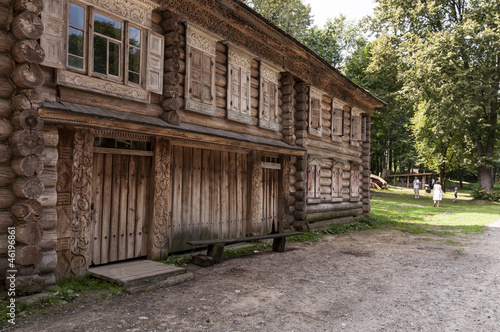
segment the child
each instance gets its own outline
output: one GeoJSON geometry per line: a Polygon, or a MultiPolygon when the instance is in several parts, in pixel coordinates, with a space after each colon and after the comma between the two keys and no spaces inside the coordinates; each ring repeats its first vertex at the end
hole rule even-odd
{"type": "Polygon", "coordinates": [[[413,183],[414,192],[415,196],[415,199],[419,199],[419,191],[420,185],[419,187],[420,182],[418,178],[416,176],[413,183]]]}
{"type": "Polygon", "coordinates": [[[433,192],[434,207],[439,207],[439,204],[442,199],[442,196],[443,192],[440,183],[439,179],[434,185],[433,192]]]}
{"type": "Polygon", "coordinates": [[[459,188],[455,186],[454,191],[454,198],[453,202],[456,203],[457,203],[458,189],[459,188]]]}

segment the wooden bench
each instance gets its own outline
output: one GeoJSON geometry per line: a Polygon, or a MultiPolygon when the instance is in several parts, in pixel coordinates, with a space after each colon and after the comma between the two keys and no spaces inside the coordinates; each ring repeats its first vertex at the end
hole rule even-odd
{"type": "Polygon", "coordinates": [[[222,262],[223,258],[223,253],[225,245],[247,242],[251,242],[268,239],[273,239],[272,250],[276,252],[284,252],[285,250],[286,237],[298,235],[302,234],[302,232],[289,232],[285,233],[277,233],[259,236],[254,236],[238,238],[226,239],[202,240],[196,240],[186,241],[187,244],[195,246],[207,246],[207,252],[208,260],[200,256],[194,256],[193,263],[203,266],[210,266],[210,265],[222,262]]]}

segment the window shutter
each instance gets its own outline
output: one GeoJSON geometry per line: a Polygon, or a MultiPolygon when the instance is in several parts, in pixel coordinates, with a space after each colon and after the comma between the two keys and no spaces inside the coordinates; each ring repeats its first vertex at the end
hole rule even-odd
{"type": "Polygon", "coordinates": [[[212,84],[213,66],[213,62],[211,57],[206,54],[202,54],[202,102],[208,104],[212,104],[212,84]]]}
{"type": "Polygon", "coordinates": [[[242,111],[240,103],[240,91],[242,90],[241,83],[242,85],[241,78],[241,69],[236,67],[231,70],[230,76],[231,74],[231,88],[230,86],[231,92],[231,105],[230,109],[237,112],[241,112],[242,111]]]}
{"type": "Polygon", "coordinates": [[[351,195],[352,197],[356,197],[359,196],[359,171],[357,168],[353,168],[351,171],[351,195]]]}
{"type": "Polygon", "coordinates": [[[250,72],[243,71],[242,73],[241,92],[241,113],[245,114],[250,115],[250,104],[249,100],[250,92],[250,72]]]}
{"type": "Polygon", "coordinates": [[[148,41],[147,60],[146,83],[146,90],[159,94],[163,94],[163,69],[164,63],[163,59],[164,55],[164,41],[163,36],[152,31],[148,31],[148,41]]]}
{"type": "Polygon", "coordinates": [[[362,117],[361,120],[361,139],[364,143],[366,140],[366,135],[367,117],[362,117]]]}
{"type": "Polygon", "coordinates": [[[308,168],[308,172],[307,189],[307,193],[308,197],[312,198],[315,197],[315,182],[316,184],[315,177],[315,165],[309,165],[308,168]]]}
{"type": "Polygon", "coordinates": [[[264,120],[270,120],[270,85],[268,81],[264,79],[262,86],[263,93],[263,97],[262,106],[263,104],[261,115],[264,120]]]}
{"type": "Polygon", "coordinates": [[[190,83],[189,98],[199,101],[201,101],[202,97],[202,58],[203,54],[200,50],[193,48],[192,47],[189,53],[190,71],[190,83]]]}
{"type": "Polygon", "coordinates": [[[331,193],[332,197],[339,197],[340,193],[340,178],[339,180],[340,173],[340,169],[337,167],[333,167],[332,170],[332,176],[331,193]]]}
{"type": "Polygon", "coordinates": [[[352,134],[352,139],[357,141],[361,140],[361,117],[357,116],[353,116],[352,121],[352,130],[353,136],[352,134]]]}
{"type": "Polygon", "coordinates": [[[45,58],[42,64],[43,65],[54,68],[66,68],[66,62],[67,52],[65,43],[67,36],[67,23],[65,18],[67,9],[67,4],[66,0],[44,0],[44,9],[41,16],[44,29],[44,33],[40,40],[40,44],[45,52],[45,58]]]}
{"type": "Polygon", "coordinates": [[[334,135],[341,136],[343,136],[343,131],[344,115],[344,111],[340,109],[336,109],[334,110],[333,127],[334,127],[333,130],[334,135]]]}
{"type": "Polygon", "coordinates": [[[315,198],[319,198],[320,196],[320,191],[321,183],[320,185],[321,175],[321,166],[317,165],[316,164],[315,175],[315,198]]]}

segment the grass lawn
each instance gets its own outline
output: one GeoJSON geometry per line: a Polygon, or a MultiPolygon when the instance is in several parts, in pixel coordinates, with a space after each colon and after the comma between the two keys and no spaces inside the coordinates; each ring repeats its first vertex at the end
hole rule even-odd
{"type": "Polygon", "coordinates": [[[388,190],[372,190],[371,209],[371,214],[374,218],[394,224],[396,228],[403,228],[416,233],[421,231],[433,229],[444,234],[448,230],[453,232],[470,233],[482,232],[485,225],[500,220],[500,203],[472,199],[468,192],[459,192],[457,203],[453,202],[454,195],[453,191],[445,193],[439,207],[433,207],[432,195],[424,190],[420,190],[420,199],[415,199],[412,188],[402,188],[390,186],[388,190]]]}

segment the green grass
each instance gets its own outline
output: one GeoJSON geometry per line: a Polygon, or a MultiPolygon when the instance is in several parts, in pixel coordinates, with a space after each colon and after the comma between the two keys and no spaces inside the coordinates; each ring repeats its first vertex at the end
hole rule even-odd
{"type": "MultiPolygon", "coordinates": [[[[80,297],[86,297],[88,291],[98,290],[102,291],[99,297],[100,300],[119,294],[123,291],[122,287],[116,284],[92,277],[88,273],[84,278],[70,277],[57,281],[55,285],[48,288],[46,290],[54,294],[42,298],[32,303],[26,303],[21,300],[16,301],[16,317],[22,314],[32,314],[35,308],[41,308],[74,301],[80,297]]],[[[6,325],[8,320],[7,311],[7,301],[0,301],[0,326],[6,325]]],[[[40,313],[45,313],[42,309],[40,313]]]]}

